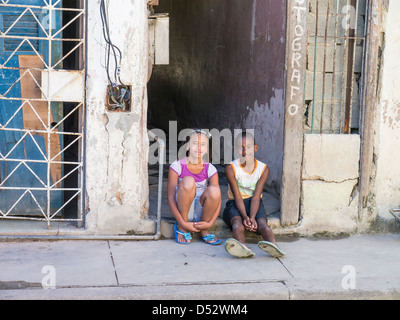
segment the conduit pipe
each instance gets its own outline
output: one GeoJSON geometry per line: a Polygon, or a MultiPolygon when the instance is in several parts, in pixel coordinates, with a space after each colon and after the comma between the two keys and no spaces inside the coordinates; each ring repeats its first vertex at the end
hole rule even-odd
{"type": "Polygon", "coordinates": [[[396,208],[398,209],[390,209],[390,212],[396,220],[400,221],[400,208],[396,208]]]}
{"type": "Polygon", "coordinates": [[[161,208],[162,200],[163,180],[165,145],[165,141],[150,131],[148,131],[149,136],[159,143],[159,169],[158,192],[158,197],[156,223],[155,235],[92,235],[88,234],[82,235],[9,235],[0,236],[0,240],[4,241],[23,240],[31,241],[38,240],[51,240],[55,241],[60,240],[69,240],[73,241],[78,240],[104,241],[108,240],[119,241],[145,241],[154,240],[156,241],[161,239],[161,208]]]}

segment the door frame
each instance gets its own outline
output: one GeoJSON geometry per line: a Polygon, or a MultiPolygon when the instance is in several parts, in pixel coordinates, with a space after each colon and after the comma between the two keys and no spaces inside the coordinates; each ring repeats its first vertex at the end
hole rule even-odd
{"type": "MultiPolygon", "coordinates": [[[[301,186],[302,178],[303,148],[304,137],[303,122],[303,109],[307,46],[307,22],[308,0],[287,0],[287,29],[286,52],[286,90],[285,113],[284,144],[281,208],[281,223],[282,227],[295,225],[300,221],[301,211],[302,190],[301,186]]],[[[368,203],[368,198],[370,191],[370,182],[373,165],[374,131],[377,97],[377,90],[379,75],[379,58],[381,46],[382,11],[386,0],[367,0],[368,11],[366,48],[364,74],[363,99],[361,107],[362,111],[360,125],[361,146],[359,192],[359,220],[363,219],[368,203]]]]}

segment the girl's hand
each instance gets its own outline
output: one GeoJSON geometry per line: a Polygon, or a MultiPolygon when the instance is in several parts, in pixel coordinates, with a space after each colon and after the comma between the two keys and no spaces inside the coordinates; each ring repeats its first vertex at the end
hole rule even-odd
{"type": "Polygon", "coordinates": [[[200,232],[200,230],[197,226],[198,223],[188,222],[186,222],[182,224],[182,228],[186,230],[188,231],[186,232],[196,232],[196,233],[200,232]]]}
{"type": "Polygon", "coordinates": [[[200,231],[201,230],[207,230],[211,228],[213,226],[210,223],[202,221],[198,222],[196,222],[194,223],[194,227],[200,231]]]}

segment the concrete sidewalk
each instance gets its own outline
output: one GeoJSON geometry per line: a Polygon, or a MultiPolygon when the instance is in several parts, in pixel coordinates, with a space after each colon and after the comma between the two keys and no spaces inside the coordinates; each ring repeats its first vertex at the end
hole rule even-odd
{"type": "Polygon", "coordinates": [[[36,242],[0,242],[0,299],[150,299],[154,300],[197,299],[203,300],[290,299],[400,299],[400,234],[385,235],[355,236],[343,239],[332,239],[280,238],[280,246],[288,253],[283,259],[274,259],[253,244],[248,245],[258,254],[255,258],[244,260],[234,258],[227,254],[223,246],[213,247],[197,240],[187,246],[178,245],[172,239],[153,242],[85,241],[36,242]],[[42,281],[48,279],[55,280],[56,289],[43,290],[42,281]],[[354,285],[355,289],[347,288],[354,285]]]}

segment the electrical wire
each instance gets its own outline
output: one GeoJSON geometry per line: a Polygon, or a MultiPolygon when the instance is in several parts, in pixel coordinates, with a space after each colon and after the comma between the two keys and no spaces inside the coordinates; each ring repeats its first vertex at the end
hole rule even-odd
{"type": "Polygon", "coordinates": [[[106,42],[106,52],[107,50],[106,59],[106,70],[109,83],[113,86],[120,84],[126,87],[122,82],[120,76],[120,67],[122,60],[122,52],[117,46],[113,44],[111,40],[109,27],[108,16],[108,11],[105,4],[105,0],[100,0],[100,12],[101,20],[103,28],[103,35],[106,42]],[[114,71],[114,77],[115,81],[113,82],[111,78],[110,72],[110,68],[111,50],[113,54],[115,66],[114,71]],[[117,61],[119,56],[119,62],[117,61]],[[118,57],[117,55],[118,52],[118,57]]]}

